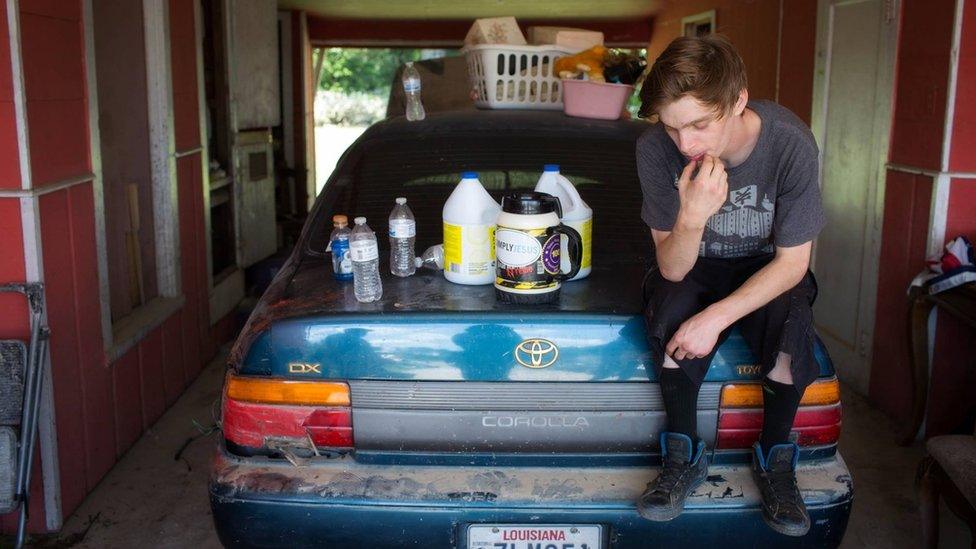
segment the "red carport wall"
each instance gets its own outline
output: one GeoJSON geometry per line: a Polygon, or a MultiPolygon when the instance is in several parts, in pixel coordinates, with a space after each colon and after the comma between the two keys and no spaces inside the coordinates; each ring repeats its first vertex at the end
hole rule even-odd
{"type": "MultiPolygon", "coordinates": [[[[144,1],[145,18],[137,23],[145,29],[146,65],[150,131],[168,145],[152,161],[166,167],[153,170],[153,178],[163,178],[171,192],[168,207],[174,223],[165,235],[176,259],[162,293],[167,302],[153,305],[148,320],[126,334],[107,315],[105,219],[93,21],[93,0],[8,0],[0,25],[0,247],[0,281],[44,281],[51,341],[32,494],[30,531],[58,530],[64,517],[73,511],[123,454],[178,396],[233,332],[233,313],[215,323],[210,320],[204,207],[205,157],[201,111],[199,8],[195,0],[144,1]]],[[[27,338],[27,314],[24,304],[11,296],[0,296],[0,338],[27,338]]],[[[17,521],[7,515],[0,526],[11,532],[17,521]]]]}
{"type": "MultiPolygon", "coordinates": [[[[941,252],[946,242],[959,235],[976,238],[976,113],[972,98],[976,92],[976,2],[963,0],[904,0],[901,4],[894,118],[885,194],[884,215],[870,396],[881,408],[901,420],[907,420],[911,405],[911,376],[906,291],[912,278],[924,268],[924,256],[941,252]]],[[[976,338],[961,323],[944,313],[934,312],[930,329],[934,329],[929,406],[926,433],[932,435],[958,430],[967,413],[972,414],[972,391],[976,384],[976,338]]]]}

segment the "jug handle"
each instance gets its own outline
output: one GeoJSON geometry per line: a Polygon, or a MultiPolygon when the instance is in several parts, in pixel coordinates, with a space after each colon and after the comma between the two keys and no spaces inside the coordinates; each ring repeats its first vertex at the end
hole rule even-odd
{"type": "Polygon", "coordinates": [[[570,210],[575,209],[578,204],[583,201],[578,191],[572,183],[564,179],[559,179],[557,183],[565,193],[572,205],[563,208],[564,212],[570,210]]]}
{"type": "Polygon", "coordinates": [[[553,276],[555,279],[560,281],[572,279],[578,274],[581,268],[582,250],[582,239],[579,233],[573,228],[563,224],[548,227],[546,235],[550,236],[558,233],[566,236],[568,240],[567,246],[567,250],[569,254],[571,269],[569,273],[559,273],[553,276]]]}

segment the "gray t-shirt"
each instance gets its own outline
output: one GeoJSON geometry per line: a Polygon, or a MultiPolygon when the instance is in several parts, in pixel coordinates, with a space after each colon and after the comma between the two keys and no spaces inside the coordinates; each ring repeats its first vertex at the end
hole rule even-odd
{"type": "MultiPolygon", "coordinates": [[[[715,258],[749,257],[773,252],[776,246],[790,247],[802,244],[815,238],[825,224],[818,181],[818,149],[814,138],[808,127],[789,110],[773,102],[757,100],[748,102],[748,107],[756,112],[761,120],[760,134],[754,149],[742,164],[727,169],[729,194],[726,204],[708,220],[699,250],[699,256],[715,258]]],[[[678,178],[688,161],[679,151],[661,124],[655,124],[638,139],[636,151],[638,171],[643,193],[642,218],[650,228],[662,231],[672,231],[679,209],[678,178]]]]}

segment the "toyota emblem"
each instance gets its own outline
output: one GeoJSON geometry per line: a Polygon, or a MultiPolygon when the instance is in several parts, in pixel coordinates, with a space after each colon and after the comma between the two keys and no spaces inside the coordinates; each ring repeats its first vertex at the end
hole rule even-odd
{"type": "Polygon", "coordinates": [[[528,368],[538,369],[545,368],[552,365],[557,360],[559,352],[557,347],[549,340],[537,338],[533,338],[524,340],[517,345],[514,352],[516,360],[519,364],[528,368]]]}

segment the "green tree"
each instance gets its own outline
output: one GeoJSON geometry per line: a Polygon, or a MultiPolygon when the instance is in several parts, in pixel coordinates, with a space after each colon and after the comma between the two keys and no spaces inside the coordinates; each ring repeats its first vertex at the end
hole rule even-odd
{"type": "Polygon", "coordinates": [[[319,50],[319,54],[324,56],[318,89],[347,93],[360,92],[385,96],[389,93],[391,81],[398,68],[404,63],[430,57],[432,50],[390,48],[324,48],[319,50]]]}

